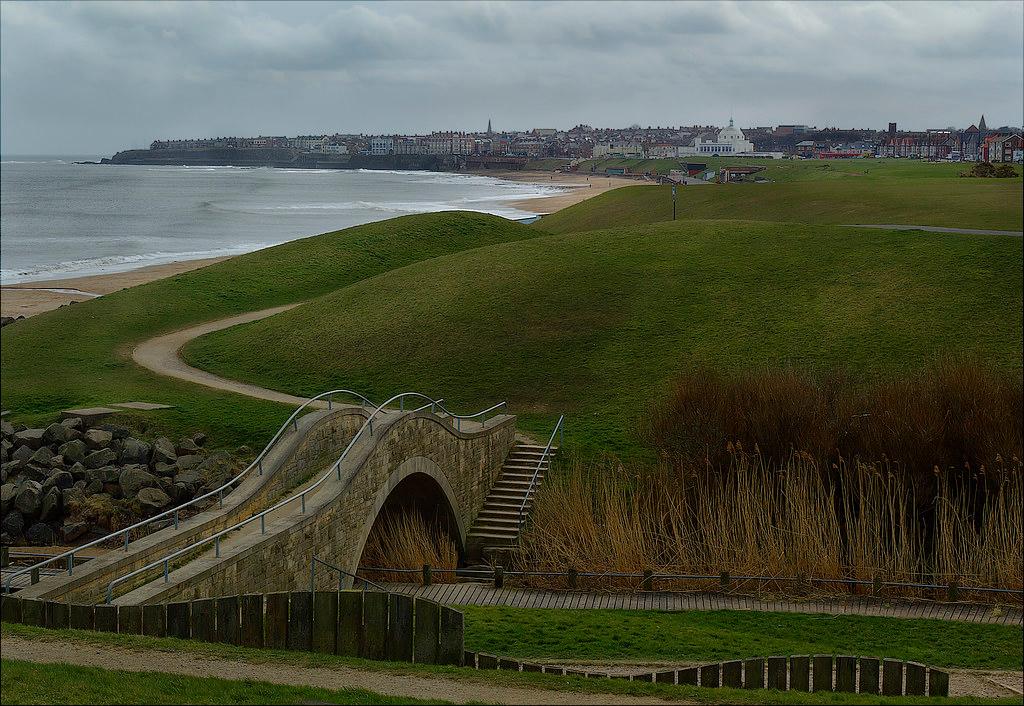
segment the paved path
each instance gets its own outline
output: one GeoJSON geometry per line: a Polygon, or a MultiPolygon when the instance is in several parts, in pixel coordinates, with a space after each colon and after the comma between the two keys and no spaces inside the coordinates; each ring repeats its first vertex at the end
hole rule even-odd
{"type": "Polygon", "coordinates": [[[941,227],[918,225],[884,224],[845,224],[846,227],[869,228],[907,231],[912,230],[945,233],[953,233],[977,235],[1001,235],[1013,237],[1020,237],[1024,236],[1024,232],[1018,231],[972,229],[941,227]]]}
{"type": "Polygon", "coordinates": [[[765,600],[744,596],[703,593],[652,592],[625,594],[554,591],[508,588],[496,589],[489,584],[467,582],[451,584],[437,584],[427,587],[410,583],[382,583],[388,591],[418,596],[449,605],[492,605],[525,608],[655,610],[666,611],[692,611],[731,610],[878,616],[902,618],[920,618],[1009,625],[1022,625],[1022,613],[1020,609],[977,604],[952,604],[898,600],[881,601],[869,598],[848,599],[844,600],[827,598],[802,601],[789,599],[765,600]]]}
{"type": "MultiPolygon", "coordinates": [[[[229,317],[179,330],[172,333],[150,339],[138,345],[132,352],[132,358],[136,363],[161,375],[176,378],[204,386],[257,398],[298,406],[304,403],[307,399],[261,387],[224,378],[188,365],[180,356],[180,350],[190,341],[203,335],[237,325],[263,319],[296,307],[300,303],[295,303],[229,317]]],[[[318,402],[311,405],[326,408],[326,403],[318,402]]]]}
{"type": "Polygon", "coordinates": [[[64,641],[24,638],[8,634],[3,639],[3,658],[50,664],[69,664],[137,672],[152,672],[237,680],[248,680],[285,685],[316,687],[328,689],[362,689],[390,696],[462,703],[545,704],[603,704],[611,702],[629,704],[662,704],[671,702],[660,699],[551,690],[526,687],[521,688],[498,686],[479,679],[455,679],[388,672],[385,668],[374,670],[334,665],[327,667],[307,667],[269,661],[250,661],[214,657],[201,651],[138,649],[125,649],[82,640],[64,641]]]}

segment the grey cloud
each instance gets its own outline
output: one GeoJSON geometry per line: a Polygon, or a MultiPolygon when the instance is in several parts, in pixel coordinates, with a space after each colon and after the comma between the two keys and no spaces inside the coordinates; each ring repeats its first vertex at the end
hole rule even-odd
{"type": "Polygon", "coordinates": [[[999,123],[1022,123],[1022,3],[795,3],[791,2],[579,3],[26,3],[0,3],[0,120],[3,152],[108,152],[170,136],[345,131],[368,133],[482,128],[491,117],[499,127],[648,124],[723,122],[731,108],[742,125],[793,122],[881,127],[890,120],[918,128],[972,123],[982,111],[999,123]]]}

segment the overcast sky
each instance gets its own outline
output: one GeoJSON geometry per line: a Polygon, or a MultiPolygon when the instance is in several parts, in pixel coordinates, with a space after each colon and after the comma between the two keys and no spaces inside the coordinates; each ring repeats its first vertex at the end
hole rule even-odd
{"type": "Polygon", "coordinates": [[[108,154],[160,138],[266,134],[427,132],[440,129],[483,130],[491,117],[496,129],[567,128],[582,122],[596,126],[724,124],[732,111],[741,126],[799,123],[821,126],[884,128],[891,119],[908,129],[970,125],[984,112],[989,126],[1024,123],[1024,2],[973,2],[959,3],[689,2],[673,3],[228,3],[1,3],[0,8],[0,148],[5,154],[108,154]]]}

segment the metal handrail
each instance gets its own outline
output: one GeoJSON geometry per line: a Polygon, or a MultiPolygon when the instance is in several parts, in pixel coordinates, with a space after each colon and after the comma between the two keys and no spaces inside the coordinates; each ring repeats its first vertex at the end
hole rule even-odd
{"type": "Polygon", "coordinates": [[[106,602],[111,603],[115,586],[136,576],[162,565],[165,582],[169,582],[170,561],[213,541],[216,556],[220,556],[220,538],[258,519],[260,523],[261,534],[266,534],[266,517],[271,513],[298,499],[301,505],[301,512],[305,512],[306,496],[325,482],[334,473],[341,480],[341,466],[350,451],[366,430],[372,436],[374,418],[390,404],[397,401],[400,403],[400,411],[404,411],[405,398],[415,398],[426,400],[426,404],[414,411],[418,411],[430,406],[432,411],[441,410],[451,417],[459,420],[476,418],[506,406],[506,402],[501,402],[486,409],[471,415],[456,415],[448,410],[437,400],[417,392],[405,392],[393,396],[373,410],[347,445],[342,453],[326,472],[310,486],[282,500],[270,507],[208,537],[194,542],[159,559],[111,581],[107,588],[106,602]]]}
{"type": "Polygon", "coordinates": [[[544,462],[550,456],[551,447],[555,437],[559,433],[562,428],[565,414],[561,414],[552,432],[548,442],[534,472],[529,486],[524,496],[519,510],[517,530],[521,532],[524,520],[525,507],[529,498],[535,487],[540,470],[544,462]]]}
{"type": "Polygon", "coordinates": [[[175,530],[179,529],[179,512],[188,507],[216,495],[223,506],[223,493],[256,467],[262,476],[262,464],[263,460],[285,431],[289,425],[294,425],[296,432],[298,428],[297,417],[303,410],[316,401],[327,397],[328,410],[332,409],[334,395],[350,395],[358,398],[369,407],[373,407],[373,402],[360,393],[345,389],[338,389],[321,393],[307,400],[292,413],[265,447],[245,469],[219,487],[179,505],[97,539],[13,573],[8,577],[6,591],[10,594],[13,578],[62,559],[67,559],[67,574],[73,576],[74,556],[77,552],[103,543],[119,535],[124,535],[124,546],[126,553],[129,549],[130,533],[155,521],[172,516],[175,530]]]}
{"type": "Polygon", "coordinates": [[[311,561],[310,578],[310,593],[315,592],[315,578],[316,574],[315,570],[316,564],[320,564],[339,573],[339,586],[338,590],[342,591],[343,576],[348,576],[356,580],[363,582],[365,592],[365,586],[369,585],[383,592],[389,592],[383,586],[358,575],[347,571],[320,559],[314,556],[311,561]]]}

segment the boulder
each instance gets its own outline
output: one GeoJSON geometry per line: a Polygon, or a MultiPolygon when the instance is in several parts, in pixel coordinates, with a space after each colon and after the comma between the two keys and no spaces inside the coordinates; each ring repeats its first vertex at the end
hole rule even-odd
{"type": "Polygon", "coordinates": [[[207,435],[202,432],[198,432],[191,437],[191,439],[196,445],[200,447],[204,446],[207,440],[207,435]]]}
{"type": "Polygon", "coordinates": [[[153,463],[153,469],[158,475],[167,476],[171,476],[175,474],[178,469],[176,465],[162,462],[153,463]]]}
{"type": "Polygon", "coordinates": [[[171,501],[170,497],[161,489],[154,487],[144,487],[138,493],[136,499],[144,510],[160,510],[168,506],[171,501]]]}
{"type": "Polygon", "coordinates": [[[43,492],[47,492],[51,488],[56,488],[63,490],[71,488],[74,484],[74,478],[69,471],[60,470],[49,477],[42,485],[43,492]]]}
{"type": "Polygon", "coordinates": [[[186,502],[192,498],[194,494],[194,487],[185,483],[175,482],[173,486],[175,490],[173,496],[177,502],[181,503],[186,502]]]}
{"type": "Polygon", "coordinates": [[[173,443],[168,439],[164,437],[160,437],[155,440],[152,451],[151,462],[155,464],[160,462],[174,464],[177,458],[177,455],[173,443]]]}
{"type": "Polygon", "coordinates": [[[18,461],[26,463],[31,459],[35,452],[33,448],[27,445],[20,445],[15,449],[11,455],[11,459],[14,461],[18,461]]]}
{"type": "Polygon", "coordinates": [[[16,445],[24,445],[30,447],[33,451],[43,445],[43,441],[44,429],[30,428],[14,433],[14,440],[16,445]]]}
{"type": "Polygon", "coordinates": [[[63,497],[60,489],[56,487],[51,487],[43,496],[39,518],[41,522],[49,522],[58,519],[61,515],[63,507],[63,497]]]}
{"type": "Polygon", "coordinates": [[[196,486],[204,480],[197,469],[193,469],[179,473],[174,476],[174,482],[192,486],[196,486]]]}
{"type": "Polygon", "coordinates": [[[84,467],[82,463],[77,462],[68,468],[68,470],[77,481],[87,481],[89,478],[90,471],[84,467]]]}
{"type": "Polygon", "coordinates": [[[49,467],[54,456],[53,452],[46,446],[42,446],[35,451],[29,461],[31,463],[41,467],[49,467]]]}
{"type": "Polygon", "coordinates": [[[186,471],[201,465],[205,459],[205,457],[201,455],[194,455],[183,455],[178,457],[175,463],[175,466],[178,471],[186,471]]]}
{"type": "Polygon", "coordinates": [[[127,498],[135,497],[143,488],[154,487],[159,486],[159,480],[157,477],[145,470],[145,466],[127,466],[121,473],[119,477],[119,481],[123,495],[127,498]]]}
{"type": "Polygon", "coordinates": [[[83,491],[88,496],[95,495],[103,492],[104,484],[102,480],[94,478],[87,483],[83,491]]]}
{"type": "Polygon", "coordinates": [[[86,496],[82,488],[76,487],[73,487],[62,490],[63,504],[66,511],[72,510],[75,505],[79,505],[84,501],[86,496]]]}
{"type": "Polygon", "coordinates": [[[21,486],[15,499],[14,507],[20,512],[28,517],[36,517],[40,511],[42,500],[42,488],[40,483],[32,480],[26,480],[21,486]]]}
{"type": "Polygon", "coordinates": [[[113,439],[113,435],[108,431],[100,429],[90,429],[85,431],[82,438],[86,444],[90,449],[97,450],[109,447],[113,439]]]}
{"type": "Polygon", "coordinates": [[[202,462],[197,468],[204,481],[204,486],[205,490],[211,490],[223,485],[232,477],[233,460],[230,454],[222,452],[212,455],[202,462]]]}
{"type": "Polygon", "coordinates": [[[7,440],[9,440],[13,438],[16,432],[14,426],[9,422],[5,420],[0,420],[0,438],[7,440]]]}
{"type": "Polygon", "coordinates": [[[83,424],[82,419],[78,417],[69,417],[71,418],[66,418],[61,421],[60,424],[70,429],[74,430],[81,431],[83,424]]]}
{"type": "Polygon", "coordinates": [[[59,445],[72,440],[75,436],[75,431],[68,427],[58,423],[53,423],[44,429],[43,440],[44,445],[59,445]]]}
{"type": "Polygon", "coordinates": [[[98,479],[104,483],[115,483],[119,482],[119,478],[123,468],[111,465],[88,471],[88,479],[98,479]]]}
{"type": "Polygon", "coordinates": [[[0,488],[0,514],[5,515],[13,506],[17,493],[17,487],[12,483],[5,483],[0,488]]]}
{"type": "Polygon", "coordinates": [[[185,438],[180,440],[176,448],[176,451],[179,457],[185,455],[197,454],[201,452],[201,448],[196,444],[194,440],[190,438],[185,438]]]}
{"type": "Polygon", "coordinates": [[[89,529],[89,524],[85,522],[65,522],[61,529],[61,533],[62,539],[65,544],[69,544],[77,540],[86,534],[89,529]]]}
{"type": "Polygon", "coordinates": [[[45,523],[39,522],[29,527],[25,534],[25,538],[28,543],[38,546],[47,546],[55,544],[57,538],[55,532],[45,523]]]}
{"type": "Polygon", "coordinates": [[[124,441],[121,453],[121,463],[126,465],[133,464],[144,465],[148,464],[151,453],[151,448],[149,444],[129,436],[124,441]]]}
{"type": "Polygon", "coordinates": [[[22,537],[25,527],[25,521],[23,515],[16,510],[5,513],[0,529],[6,534],[14,538],[22,537]]]}
{"type": "Polygon", "coordinates": [[[118,455],[114,450],[108,448],[104,448],[91,453],[84,459],[83,464],[87,469],[95,469],[116,463],[118,455]]]}
{"type": "Polygon", "coordinates": [[[96,428],[110,433],[114,440],[124,440],[130,436],[131,432],[128,428],[120,425],[107,423],[98,425],[96,428]]]}
{"type": "Polygon", "coordinates": [[[59,446],[57,452],[64,458],[67,463],[75,463],[83,461],[88,454],[89,450],[85,442],[80,440],[73,440],[59,446]]]}
{"type": "Polygon", "coordinates": [[[52,469],[63,470],[65,465],[64,457],[58,454],[53,456],[51,460],[50,465],[52,469]]]}

